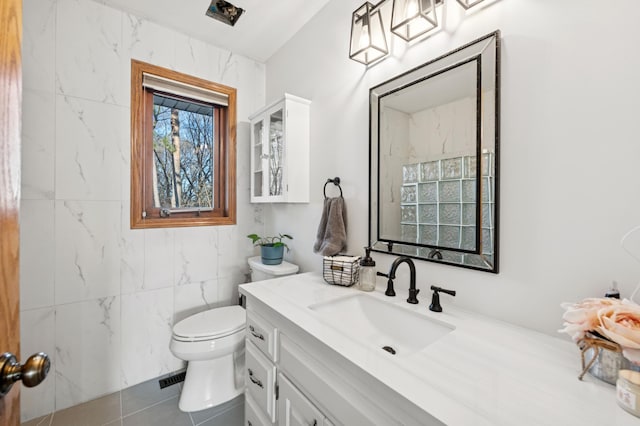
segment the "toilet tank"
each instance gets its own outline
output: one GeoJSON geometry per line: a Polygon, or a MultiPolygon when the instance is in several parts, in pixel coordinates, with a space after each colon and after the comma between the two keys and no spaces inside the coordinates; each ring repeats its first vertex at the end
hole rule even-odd
{"type": "Polygon", "coordinates": [[[262,264],[260,255],[248,259],[251,275],[251,280],[252,282],[265,280],[290,275],[295,274],[299,271],[299,266],[285,261],[278,265],[268,265],[262,264]]]}

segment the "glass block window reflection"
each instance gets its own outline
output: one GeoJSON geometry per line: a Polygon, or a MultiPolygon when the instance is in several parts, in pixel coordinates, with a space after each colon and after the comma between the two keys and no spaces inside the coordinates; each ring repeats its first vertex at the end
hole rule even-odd
{"type": "Polygon", "coordinates": [[[413,186],[403,186],[401,189],[401,202],[404,203],[415,203],[417,199],[416,193],[417,195],[416,185],[411,185],[413,186]]]}
{"type": "MultiPolygon", "coordinates": [[[[482,241],[483,245],[481,249],[484,258],[492,260],[493,252],[492,239],[494,231],[494,178],[490,173],[494,158],[493,153],[485,152],[481,158],[481,216],[477,225],[476,211],[478,162],[475,156],[462,156],[414,164],[403,165],[403,184],[400,189],[401,199],[401,217],[403,240],[436,246],[474,250],[476,246],[476,226],[481,226],[482,241]]],[[[454,254],[463,262],[481,262],[476,255],[454,254]]]]}
{"type": "Polygon", "coordinates": [[[406,183],[414,183],[418,181],[418,165],[414,164],[410,164],[412,165],[407,165],[403,166],[403,182],[406,183]]]}

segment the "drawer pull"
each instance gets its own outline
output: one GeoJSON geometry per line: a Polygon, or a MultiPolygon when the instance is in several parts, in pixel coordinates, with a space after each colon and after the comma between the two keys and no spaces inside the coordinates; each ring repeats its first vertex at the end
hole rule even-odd
{"type": "Polygon", "coordinates": [[[256,332],[254,327],[251,325],[250,324],[249,329],[250,331],[253,336],[259,339],[264,341],[265,340],[264,335],[260,334],[256,332]]]}
{"type": "Polygon", "coordinates": [[[264,387],[261,381],[253,377],[253,371],[250,369],[248,369],[249,377],[252,383],[253,383],[262,388],[264,387]]]}

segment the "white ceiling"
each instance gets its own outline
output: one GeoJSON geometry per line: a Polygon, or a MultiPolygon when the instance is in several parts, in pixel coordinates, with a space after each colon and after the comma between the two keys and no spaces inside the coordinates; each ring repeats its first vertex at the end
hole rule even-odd
{"type": "Polygon", "coordinates": [[[259,61],[264,62],[282,46],[330,0],[226,0],[245,11],[233,27],[205,15],[211,0],[98,0],[104,4],[149,20],[212,44],[259,61]]]}

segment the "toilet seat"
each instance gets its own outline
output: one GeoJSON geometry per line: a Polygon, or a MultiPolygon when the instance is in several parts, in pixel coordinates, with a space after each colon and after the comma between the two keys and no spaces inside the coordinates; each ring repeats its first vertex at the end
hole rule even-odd
{"type": "Polygon", "coordinates": [[[235,305],[207,310],[191,316],[175,324],[173,328],[173,339],[185,342],[196,342],[217,339],[237,333],[245,328],[246,320],[246,312],[240,305],[235,305]]]}

